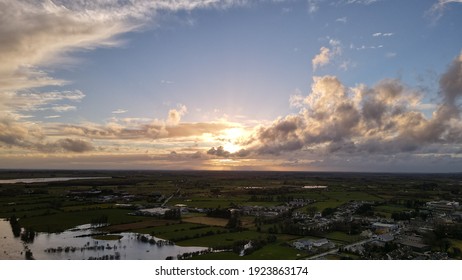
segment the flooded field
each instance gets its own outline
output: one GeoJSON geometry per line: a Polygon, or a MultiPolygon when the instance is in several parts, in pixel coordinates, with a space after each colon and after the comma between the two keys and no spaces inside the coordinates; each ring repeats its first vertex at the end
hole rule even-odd
{"type": "Polygon", "coordinates": [[[177,246],[168,241],[146,235],[127,232],[117,234],[116,240],[101,240],[93,238],[99,234],[98,230],[90,227],[90,225],[84,225],[59,233],[36,233],[33,239],[26,242],[22,241],[20,237],[14,237],[11,227],[8,221],[4,220],[0,220],[0,259],[25,259],[25,254],[28,248],[32,253],[33,259],[54,260],[114,259],[137,260],[141,259],[148,260],[162,260],[169,257],[176,259],[178,255],[206,250],[208,249],[204,247],[183,247],[177,246]]]}

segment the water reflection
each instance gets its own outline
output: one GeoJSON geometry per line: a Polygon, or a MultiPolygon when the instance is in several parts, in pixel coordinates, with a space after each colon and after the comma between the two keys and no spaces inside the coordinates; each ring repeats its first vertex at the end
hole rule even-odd
{"type": "Polygon", "coordinates": [[[93,237],[99,232],[88,225],[83,225],[76,228],[59,233],[36,233],[31,243],[26,243],[19,238],[15,238],[8,221],[0,221],[1,236],[0,245],[2,252],[0,255],[0,259],[24,259],[27,249],[31,250],[33,258],[38,259],[58,260],[61,259],[124,259],[128,260],[147,259],[157,259],[162,260],[170,257],[175,259],[181,254],[208,250],[204,247],[183,247],[177,246],[168,241],[146,235],[142,235],[128,232],[116,234],[121,238],[117,240],[97,240],[93,237]]]}
{"type": "Polygon", "coordinates": [[[6,184],[25,183],[41,183],[52,182],[67,181],[72,180],[93,179],[104,179],[113,178],[111,177],[56,177],[52,178],[30,178],[16,179],[12,179],[0,180],[0,184],[6,184]]]}
{"type": "Polygon", "coordinates": [[[24,247],[22,243],[19,238],[14,236],[12,229],[9,222],[5,220],[0,220],[0,259],[5,260],[24,259],[24,247]]]}

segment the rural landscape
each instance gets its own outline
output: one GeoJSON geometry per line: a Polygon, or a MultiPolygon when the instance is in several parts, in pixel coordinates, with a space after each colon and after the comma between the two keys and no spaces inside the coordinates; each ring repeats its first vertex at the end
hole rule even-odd
{"type": "Polygon", "coordinates": [[[2,259],[269,259],[325,259],[329,260],[356,259],[462,259],[462,225],[461,194],[462,174],[405,174],[371,173],[180,171],[10,171],[0,171],[0,216],[2,259]]]}
{"type": "Polygon", "coordinates": [[[91,0],[0,0],[0,260],[2,276],[9,270],[12,276],[35,277],[41,273],[51,280],[70,275],[80,279],[97,270],[105,279],[149,278],[169,260],[185,260],[177,268],[182,272],[200,260],[220,260],[230,269],[262,279],[299,268],[297,276],[313,279],[359,278],[359,269],[369,279],[376,276],[390,278],[434,279],[457,269],[462,256],[462,0],[91,0]],[[25,260],[155,260],[135,268],[111,262],[112,268],[89,261],[75,273],[75,262],[54,275],[56,264],[25,260]],[[417,268],[387,260],[447,260],[439,267],[423,265],[417,268]],[[346,263],[340,260],[384,260],[353,265],[343,269],[331,269],[331,263],[346,263]],[[318,270],[306,260],[325,260],[327,269],[318,270]]]}

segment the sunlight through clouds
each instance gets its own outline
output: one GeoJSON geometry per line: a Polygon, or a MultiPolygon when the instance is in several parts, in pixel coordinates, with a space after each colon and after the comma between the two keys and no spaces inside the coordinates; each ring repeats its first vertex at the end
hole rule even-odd
{"type": "Polygon", "coordinates": [[[186,0],[82,1],[60,0],[0,0],[0,150],[1,168],[13,167],[114,168],[135,166],[141,168],[279,170],[315,170],[375,168],[379,170],[400,164],[433,171],[436,162],[450,163],[453,169],[461,165],[462,137],[461,105],[462,85],[462,39],[455,35],[461,22],[462,0],[418,1],[418,8],[404,2],[400,8],[390,1],[370,0],[286,0],[186,0]],[[435,73],[434,84],[423,90],[416,78],[428,69],[435,73]]]}

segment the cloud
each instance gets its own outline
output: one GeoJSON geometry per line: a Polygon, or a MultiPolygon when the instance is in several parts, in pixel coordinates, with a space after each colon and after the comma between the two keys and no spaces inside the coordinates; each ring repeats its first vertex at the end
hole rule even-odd
{"type": "Polygon", "coordinates": [[[213,147],[209,150],[207,152],[208,155],[212,155],[220,157],[225,157],[225,158],[229,157],[231,153],[225,150],[223,146],[219,146],[218,148],[213,147]]]}
{"type": "Polygon", "coordinates": [[[62,116],[58,115],[50,115],[48,116],[43,117],[46,119],[52,119],[59,118],[62,116]]]}
{"type": "Polygon", "coordinates": [[[210,7],[217,8],[226,8],[237,5],[246,5],[248,1],[240,0],[227,0],[223,1],[213,0],[159,0],[155,1],[145,0],[129,1],[107,0],[83,1],[61,0],[42,0],[36,1],[20,0],[16,1],[0,0],[0,62],[0,93],[13,92],[34,88],[65,85],[67,81],[54,78],[41,68],[60,65],[73,51],[98,48],[119,46],[123,43],[117,36],[132,31],[139,30],[154,21],[159,13],[177,11],[189,11],[195,9],[210,7]]]}
{"type": "Polygon", "coordinates": [[[374,3],[381,1],[379,0],[338,0],[334,1],[318,0],[308,0],[308,12],[311,14],[315,13],[319,10],[321,5],[325,3],[330,6],[339,6],[356,4],[357,5],[370,5],[374,3]]]}
{"type": "Polygon", "coordinates": [[[458,99],[462,94],[462,53],[450,64],[448,71],[444,73],[441,77],[439,82],[442,95],[443,95],[443,100],[448,106],[452,106],[457,107],[457,103],[458,99]]]}
{"type": "Polygon", "coordinates": [[[112,114],[123,114],[127,112],[128,112],[128,110],[122,109],[119,109],[112,111],[112,114]]]}
{"type": "Polygon", "coordinates": [[[388,52],[384,55],[388,58],[393,58],[397,56],[397,53],[393,52],[388,52]]]}
{"type": "Polygon", "coordinates": [[[340,41],[332,39],[330,39],[329,42],[331,48],[324,47],[324,46],[320,48],[320,53],[316,55],[315,56],[312,60],[312,64],[313,70],[316,70],[318,67],[326,65],[331,61],[331,59],[340,54],[342,50],[340,46],[340,41]]]}
{"type": "Polygon", "coordinates": [[[85,152],[92,151],[94,148],[92,144],[84,140],[79,139],[75,139],[65,138],[66,139],[61,139],[56,142],[55,144],[58,148],[62,148],[63,150],[77,153],[81,153],[85,152]]]}
{"type": "Polygon", "coordinates": [[[200,136],[205,133],[216,134],[233,126],[232,124],[224,123],[179,123],[176,125],[168,125],[164,122],[157,120],[147,124],[133,124],[129,126],[116,123],[110,123],[105,125],[89,124],[79,124],[75,125],[67,124],[60,124],[50,125],[47,129],[51,135],[60,137],[73,136],[84,138],[102,140],[144,140],[171,139],[187,137],[200,136]]]}
{"type": "Polygon", "coordinates": [[[375,37],[390,37],[394,35],[394,33],[388,32],[390,33],[386,33],[376,32],[378,33],[373,33],[372,36],[375,37]]]}
{"type": "Polygon", "coordinates": [[[377,2],[381,0],[341,0],[340,3],[342,3],[342,2],[346,4],[354,4],[369,5],[377,2]]]}
{"type": "Polygon", "coordinates": [[[345,71],[350,70],[348,69],[353,68],[357,66],[358,65],[354,62],[350,60],[346,60],[342,62],[339,66],[339,68],[345,71]]]}
{"type": "Polygon", "coordinates": [[[336,22],[346,23],[347,21],[347,17],[340,17],[342,18],[338,18],[337,17],[336,22]]]}
{"type": "Polygon", "coordinates": [[[312,14],[318,11],[320,3],[324,0],[308,0],[308,11],[311,15],[312,14]]]}
{"type": "Polygon", "coordinates": [[[233,153],[225,150],[226,149],[222,146],[218,146],[217,148],[213,147],[207,151],[207,155],[215,157],[226,158],[244,158],[250,155],[251,151],[250,150],[242,149],[233,153]]]}
{"type": "MultiPolygon", "coordinates": [[[[222,124],[181,124],[181,119],[187,111],[186,106],[182,105],[170,110],[165,120],[131,126],[112,123],[105,125],[89,125],[84,124],[68,125],[57,123],[34,123],[23,120],[33,117],[31,112],[40,111],[48,111],[61,113],[78,109],[72,102],[80,102],[86,95],[80,91],[43,91],[43,88],[66,85],[71,82],[53,77],[53,68],[68,63],[73,52],[80,50],[92,50],[98,48],[118,47],[124,43],[120,35],[154,26],[159,14],[206,8],[222,9],[250,4],[248,0],[160,0],[156,1],[144,0],[129,1],[109,0],[82,1],[64,0],[41,0],[37,1],[21,0],[16,1],[0,0],[0,144],[7,152],[19,149],[44,153],[68,152],[81,153],[94,150],[91,139],[161,139],[169,137],[186,137],[209,131],[215,132],[226,126],[222,124]]],[[[60,114],[49,114],[45,119],[59,118],[60,114]]],[[[113,114],[123,114],[126,110],[118,109],[113,114]]],[[[162,83],[172,83],[166,80],[162,83]]]]}
{"type": "Polygon", "coordinates": [[[50,141],[39,126],[33,123],[20,122],[3,117],[4,118],[0,118],[0,146],[10,149],[15,148],[19,148],[22,150],[27,150],[46,153],[68,152],[79,153],[87,152],[94,149],[93,145],[89,142],[85,140],[73,138],[65,138],[54,141],[50,141]]]}
{"type": "MultiPolygon", "coordinates": [[[[86,96],[81,91],[75,90],[77,91],[48,92],[40,93],[27,93],[5,92],[0,92],[0,109],[4,111],[16,112],[21,111],[36,111],[41,110],[50,109],[50,108],[45,107],[52,103],[60,101],[64,101],[79,102],[86,96]]],[[[56,105],[51,109],[57,111],[67,106],[69,110],[69,105],[64,105],[60,106],[56,105]]]]}
{"type": "Polygon", "coordinates": [[[442,16],[447,5],[454,3],[462,3],[462,0],[438,0],[438,2],[432,5],[432,7],[427,11],[427,15],[434,16],[434,19],[437,20],[442,16]]]}
{"type": "Polygon", "coordinates": [[[50,109],[57,112],[64,112],[76,110],[76,107],[71,105],[61,105],[59,106],[54,106],[50,109]]]}
{"type": "Polygon", "coordinates": [[[312,60],[312,65],[314,70],[315,70],[320,66],[326,65],[330,61],[331,53],[330,49],[326,47],[321,47],[320,49],[320,53],[315,56],[312,60]]]}
{"type": "Polygon", "coordinates": [[[179,104],[178,109],[173,109],[169,110],[168,114],[168,118],[167,123],[171,125],[175,125],[179,124],[180,121],[182,116],[186,113],[187,113],[187,107],[184,105],[180,105],[179,104]]]}
{"type": "Polygon", "coordinates": [[[440,78],[441,103],[433,106],[434,110],[432,117],[428,118],[418,109],[425,107],[422,98],[423,94],[417,89],[408,87],[398,79],[385,79],[371,87],[360,85],[350,88],[346,86],[335,76],[314,77],[310,94],[304,97],[298,94],[291,98],[293,104],[300,108],[300,113],[279,118],[269,126],[263,126],[257,129],[246,143],[246,150],[251,154],[261,155],[266,154],[276,155],[301,151],[316,155],[352,155],[356,156],[379,155],[389,155],[406,153],[417,154],[460,153],[462,149],[462,123],[460,117],[460,98],[462,94],[462,55],[459,55],[440,78]]]}
{"type": "Polygon", "coordinates": [[[358,47],[354,46],[356,45],[351,44],[350,47],[350,49],[355,49],[360,51],[361,50],[374,49],[378,49],[383,48],[383,45],[379,45],[375,46],[374,45],[370,46],[362,45],[358,47]]]}
{"type": "Polygon", "coordinates": [[[92,11],[74,10],[62,5],[56,4],[51,1],[0,1],[0,59],[2,63],[0,67],[0,90],[18,90],[51,85],[63,85],[64,81],[53,79],[41,70],[37,70],[37,66],[46,65],[57,61],[57,57],[61,57],[67,52],[77,48],[89,48],[113,44],[112,37],[133,28],[108,18],[94,10],[92,11]]]}
{"type": "Polygon", "coordinates": [[[301,108],[303,105],[304,98],[300,89],[296,89],[295,92],[295,94],[290,96],[289,101],[290,106],[296,108],[301,108]]]}

